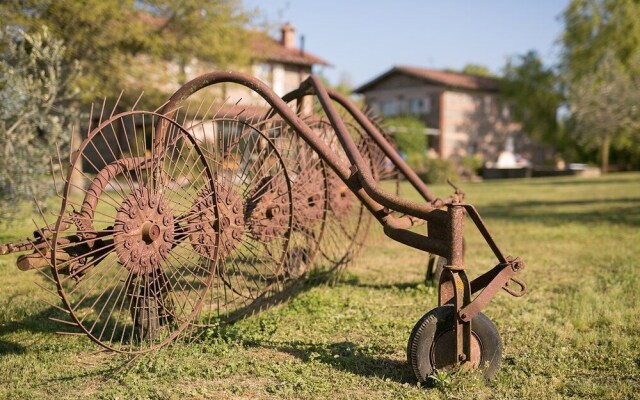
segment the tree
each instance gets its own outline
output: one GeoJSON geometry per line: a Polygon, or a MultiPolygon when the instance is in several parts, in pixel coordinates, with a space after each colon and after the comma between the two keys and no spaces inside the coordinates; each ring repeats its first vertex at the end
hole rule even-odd
{"type": "Polygon", "coordinates": [[[634,138],[638,115],[635,111],[639,105],[632,91],[637,90],[636,86],[640,72],[640,0],[573,0],[563,14],[565,29],[561,39],[563,47],[561,66],[564,80],[567,90],[574,129],[573,136],[587,147],[593,146],[597,143],[600,148],[600,160],[604,171],[608,168],[610,148],[626,154],[640,154],[640,146],[634,138]]]}
{"type": "Polygon", "coordinates": [[[425,132],[426,125],[418,118],[410,116],[400,116],[396,117],[384,118],[384,124],[393,134],[393,139],[399,150],[409,157],[414,156],[423,156],[427,148],[427,142],[425,132]]]}
{"type": "Polygon", "coordinates": [[[536,51],[530,51],[524,55],[509,59],[504,69],[504,78],[501,87],[501,93],[506,102],[512,106],[514,119],[521,123],[524,131],[537,140],[555,146],[561,150],[566,145],[562,130],[557,117],[558,109],[563,105],[565,100],[560,84],[560,79],[553,67],[545,66],[536,51]]]}
{"type": "Polygon", "coordinates": [[[614,57],[619,61],[623,69],[636,73],[640,72],[639,67],[635,62],[640,54],[640,0],[572,0],[562,15],[565,27],[564,31],[561,36],[562,52],[562,68],[569,82],[575,82],[583,76],[596,70],[608,52],[612,52],[614,57]]]}
{"type": "MultiPolygon", "coordinates": [[[[242,64],[246,59],[245,33],[244,26],[249,16],[242,11],[238,0],[182,0],[176,1],[160,0],[52,0],[20,0],[0,3],[0,12],[6,25],[23,27],[28,31],[47,26],[52,35],[66,42],[65,61],[78,60],[83,70],[83,78],[78,82],[85,100],[92,101],[97,97],[117,95],[124,86],[124,78],[130,71],[134,56],[141,54],[174,62],[183,67],[194,57],[211,62],[223,68],[233,63],[242,64]]],[[[145,71],[146,75],[158,71],[145,71]]]]}
{"type": "Polygon", "coordinates": [[[2,153],[0,160],[0,215],[4,219],[10,218],[16,215],[21,201],[33,199],[35,193],[40,197],[49,192],[50,182],[44,177],[49,169],[49,157],[54,154],[56,145],[67,151],[72,123],[76,117],[73,105],[78,93],[74,83],[78,73],[77,63],[68,64],[64,60],[65,48],[60,40],[53,38],[46,28],[39,32],[27,33],[6,29],[0,36],[3,50],[0,65],[0,146],[2,153]]]}
{"type": "Polygon", "coordinates": [[[601,166],[604,173],[608,172],[610,148],[612,144],[623,147],[627,144],[637,144],[640,139],[640,79],[637,75],[632,77],[626,72],[624,67],[612,52],[607,52],[595,71],[585,74],[572,85],[570,101],[575,119],[575,136],[586,148],[600,147],[601,166]]]}
{"type": "Polygon", "coordinates": [[[470,63],[464,66],[461,72],[467,74],[479,76],[490,77],[496,77],[497,75],[491,72],[488,67],[483,65],[470,63]]]}

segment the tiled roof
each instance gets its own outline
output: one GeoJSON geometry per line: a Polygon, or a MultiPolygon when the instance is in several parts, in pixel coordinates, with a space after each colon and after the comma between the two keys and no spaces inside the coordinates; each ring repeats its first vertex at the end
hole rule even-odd
{"type": "MultiPolygon", "coordinates": [[[[251,56],[259,60],[273,61],[297,65],[311,66],[312,65],[330,65],[328,62],[308,52],[295,48],[286,48],[277,40],[268,35],[267,33],[249,30],[248,33],[249,45],[251,49],[251,56]]],[[[145,24],[154,28],[159,29],[166,23],[167,19],[155,16],[148,13],[140,13],[138,16],[139,20],[145,24]]]]}
{"type": "Polygon", "coordinates": [[[286,48],[279,42],[265,33],[259,32],[251,32],[249,40],[251,48],[251,54],[258,59],[273,61],[297,65],[303,65],[307,66],[314,65],[330,65],[328,62],[306,51],[302,51],[297,48],[286,48]]]}
{"type": "Polygon", "coordinates": [[[392,75],[399,74],[404,74],[423,81],[429,84],[451,88],[482,91],[497,92],[500,87],[500,80],[495,78],[486,77],[456,72],[447,71],[407,66],[394,66],[392,69],[364,84],[355,90],[356,93],[362,93],[372,88],[377,84],[392,75]]]}

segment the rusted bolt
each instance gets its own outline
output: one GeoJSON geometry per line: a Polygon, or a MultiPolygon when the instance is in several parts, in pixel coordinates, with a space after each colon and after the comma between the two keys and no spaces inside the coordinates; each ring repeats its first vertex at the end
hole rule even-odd
{"type": "Polygon", "coordinates": [[[240,211],[240,209],[238,205],[237,204],[233,206],[233,212],[235,213],[239,213],[240,211]]]}
{"type": "Polygon", "coordinates": [[[164,216],[163,219],[163,223],[165,226],[169,226],[171,222],[171,218],[168,216],[164,216]]]}
{"type": "Polygon", "coordinates": [[[132,218],[136,218],[138,215],[138,211],[137,207],[131,207],[128,212],[128,215],[132,218]]]}
{"type": "Polygon", "coordinates": [[[166,230],[163,235],[163,239],[167,242],[171,241],[172,240],[172,236],[170,231],[166,230]]]}
{"type": "Polygon", "coordinates": [[[458,360],[460,361],[464,361],[466,360],[466,356],[465,354],[462,354],[458,355],[458,360]]]}
{"type": "Polygon", "coordinates": [[[276,206],[275,206],[267,209],[267,213],[266,214],[268,218],[273,218],[279,215],[280,213],[280,207],[276,206]]]}
{"type": "Polygon", "coordinates": [[[162,201],[160,201],[158,205],[158,212],[162,214],[163,213],[166,211],[166,206],[164,202],[162,201]]]}
{"type": "Polygon", "coordinates": [[[131,249],[132,245],[132,239],[127,239],[124,243],[125,250],[126,249],[131,249]]]}
{"type": "Polygon", "coordinates": [[[238,217],[235,218],[235,224],[239,226],[243,224],[242,218],[238,216],[238,217]]]}

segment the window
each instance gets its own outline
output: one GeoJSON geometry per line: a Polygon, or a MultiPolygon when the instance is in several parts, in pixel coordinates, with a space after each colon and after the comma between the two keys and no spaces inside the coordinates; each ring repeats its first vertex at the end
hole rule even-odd
{"type": "Polygon", "coordinates": [[[272,68],[270,64],[264,63],[262,63],[257,65],[254,68],[255,73],[254,71],[255,76],[263,82],[269,85],[272,85],[272,68]]]}
{"type": "Polygon", "coordinates": [[[370,100],[372,101],[368,101],[368,106],[372,113],[373,112],[375,114],[380,114],[380,112],[379,103],[376,101],[370,100]]]}
{"type": "Polygon", "coordinates": [[[487,95],[488,96],[484,96],[484,113],[488,115],[492,113],[493,104],[492,97],[487,95]]]}
{"type": "Polygon", "coordinates": [[[387,116],[397,115],[399,112],[399,102],[398,102],[394,100],[388,100],[386,101],[382,101],[381,104],[381,111],[382,115],[387,116]]]}
{"type": "Polygon", "coordinates": [[[414,98],[409,100],[409,112],[412,114],[425,114],[430,112],[430,100],[429,96],[424,98],[414,98]]]}

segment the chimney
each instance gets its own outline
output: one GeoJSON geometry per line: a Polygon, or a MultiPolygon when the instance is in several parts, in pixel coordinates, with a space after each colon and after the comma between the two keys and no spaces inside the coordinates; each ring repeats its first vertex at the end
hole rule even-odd
{"type": "Polygon", "coordinates": [[[281,39],[280,41],[282,46],[289,49],[295,48],[295,28],[290,23],[286,23],[280,26],[281,34],[281,39]]]}

